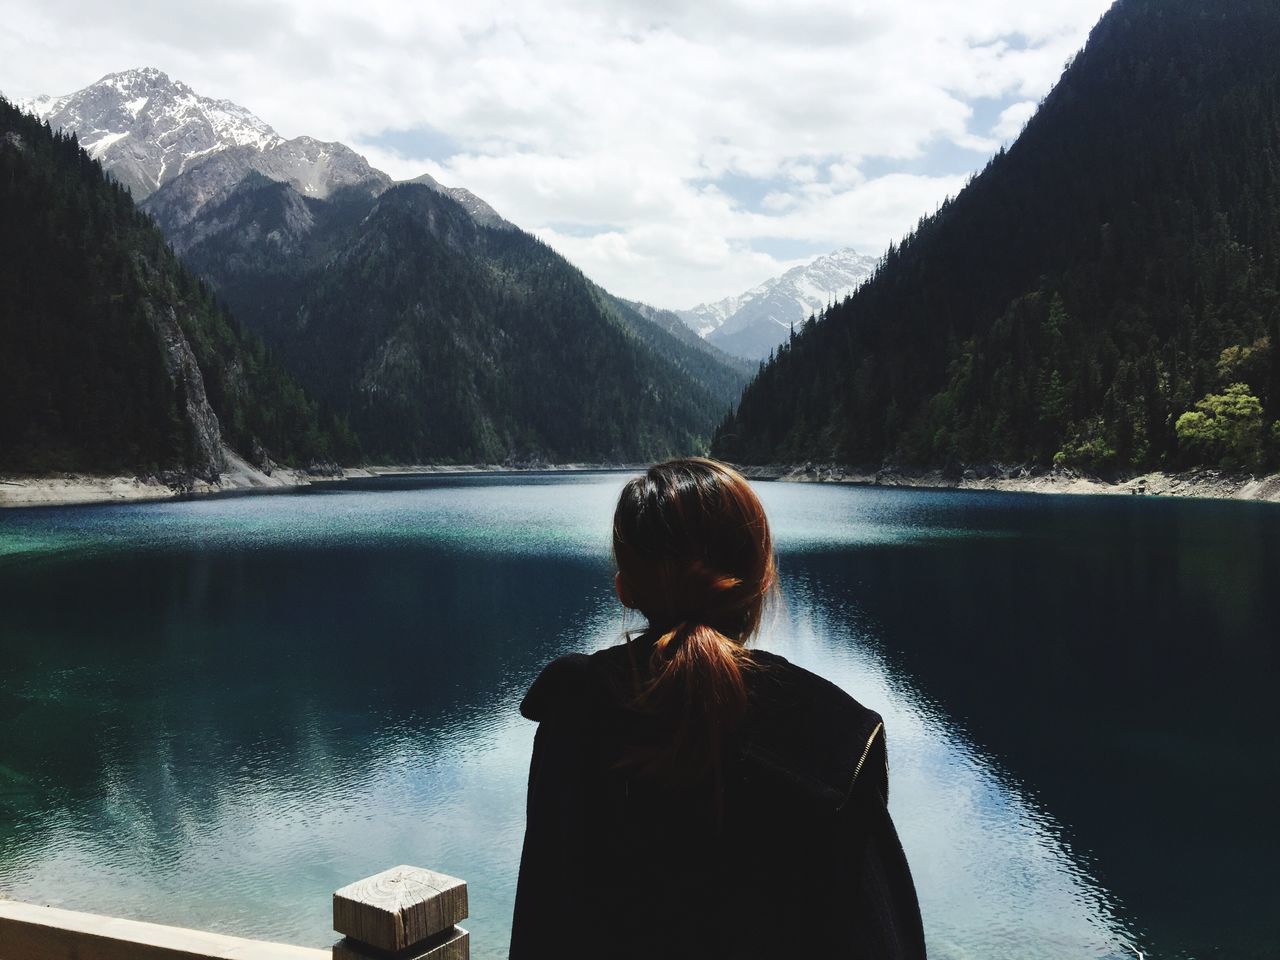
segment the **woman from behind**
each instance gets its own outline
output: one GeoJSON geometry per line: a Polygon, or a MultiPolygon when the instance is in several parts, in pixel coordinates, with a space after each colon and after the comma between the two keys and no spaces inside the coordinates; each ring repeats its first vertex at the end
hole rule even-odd
{"type": "Polygon", "coordinates": [[[748,958],[772,957],[923,958],[925,950],[914,886],[887,810],[887,760],[881,719],[830,683],[776,655],[748,649],[776,580],[772,540],[763,508],[748,483],[730,467],[694,457],[657,465],[625,486],[614,516],[615,585],[620,602],[644,615],[648,627],[634,639],[594,654],[565,656],[546,667],[521,703],[522,714],[539,722],[529,780],[526,833],[513,920],[511,960],[632,957],[748,958]]]}

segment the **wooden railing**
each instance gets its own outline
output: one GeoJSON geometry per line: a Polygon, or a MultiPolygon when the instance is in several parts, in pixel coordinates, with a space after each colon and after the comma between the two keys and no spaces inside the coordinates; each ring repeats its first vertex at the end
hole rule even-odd
{"type": "Polygon", "coordinates": [[[456,925],[468,914],[466,882],[421,868],[400,866],[342,888],[333,894],[333,928],[344,937],[328,949],[299,947],[11,901],[0,900],[0,960],[372,960],[391,956],[399,960],[469,960],[469,933],[456,925]]]}

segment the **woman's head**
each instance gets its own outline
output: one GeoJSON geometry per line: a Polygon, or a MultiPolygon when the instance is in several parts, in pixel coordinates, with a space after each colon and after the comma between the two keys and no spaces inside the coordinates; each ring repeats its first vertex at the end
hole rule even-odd
{"type": "Polygon", "coordinates": [[[724,737],[743,718],[748,698],[746,675],[751,663],[743,645],[759,626],[763,606],[777,579],[771,538],[763,508],[747,481],[731,468],[708,459],[690,458],[659,464],[625,485],[614,516],[613,540],[619,598],[649,619],[651,647],[647,670],[635,693],[635,707],[660,717],[671,730],[670,748],[651,751],[633,759],[642,772],[685,784],[709,783],[717,805],[721,794],[720,748],[724,737]]]}
{"type": "Polygon", "coordinates": [[[733,469],[707,458],[687,458],[656,465],[627,484],[618,501],[613,528],[613,550],[618,569],[618,591],[625,604],[641,611],[655,629],[675,626],[682,623],[707,625],[733,640],[745,641],[758,627],[763,603],[776,579],[771,536],[764,510],[747,481],[733,469]]]}

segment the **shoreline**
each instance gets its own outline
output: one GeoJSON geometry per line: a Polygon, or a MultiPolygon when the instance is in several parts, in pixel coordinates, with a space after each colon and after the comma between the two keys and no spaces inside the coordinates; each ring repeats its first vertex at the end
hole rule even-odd
{"type": "Polygon", "coordinates": [[[768,481],[806,483],[836,483],[868,487],[1009,492],[1047,494],[1148,496],[1272,502],[1280,503],[1280,473],[1261,476],[1231,474],[1209,469],[1178,472],[1154,471],[1113,481],[1062,469],[1045,470],[1023,465],[988,464],[955,471],[885,467],[877,469],[844,467],[838,465],[808,463],[738,467],[747,478],[768,481]]]}
{"type": "MultiPolygon", "coordinates": [[[[573,473],[643,470],[647,465],[571,463],[404,465],[370,465],[338,469],[328,472],[276,466],[269,475],[226,449],[227,466],[217,484],[191,478],[176,486],[156,477],[62,474],[34,477],[0,477],[0,510],[29,507],[151,502],[287,492],[355,480],[394,477],[539,473],[573,473]]],[[[1202,470],[1173,473],[1155,471],[1112,482],[1070,470],[1039,470],[1023,465],[985,465],[960,471],[922,470],[888,467],[876,469],[807,463],[736,467],[751,480],[793,483],[833,483],[867,487],[1085,495],[1130,495],[1253,501],[1280,503],[1280,473],[1257,477],[1202,470]]]]}
{"type": "Polygon", "coordinates": [[[158,477],[114,476],[66,473],[47,476],[0,476],[0,510],[33,507],[72,506],[117,503],[139,503],[289,492],[355,480],[402,476],[473,475],[515,473],[574,473],[642,469],[634,465],[572,463],[566,464],[518,464],[372,465],[335,469],[327,472],[277,466],[269,474],[253,466],[225,447],[227,466],[216,483],[188,477],[180,484],[171,484],[158,477]]]}

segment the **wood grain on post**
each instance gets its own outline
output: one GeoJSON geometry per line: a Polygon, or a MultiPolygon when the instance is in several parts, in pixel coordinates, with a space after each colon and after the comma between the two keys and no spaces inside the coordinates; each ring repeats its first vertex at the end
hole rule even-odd
{"type": "Polygon", "coordinates": [[[414,947],[394,954],[384,953],[358,943],[348,938],[341,941],[333,946],[330,960],[385,960],[390,957],[396,960],[469,960],[469,932],[456,926],[414,947]]]}
{"type": "Polygon", "coordinates": [[[349,885],[335,892],[333,899],[334,929],[348,938],[333,947],[334,960],[390,954],[402,959],[467,960],[469,953],[469,934],[455,925],[468,915],[467,887],[464,881],[428,870],[402,865],[349,885]]]}

